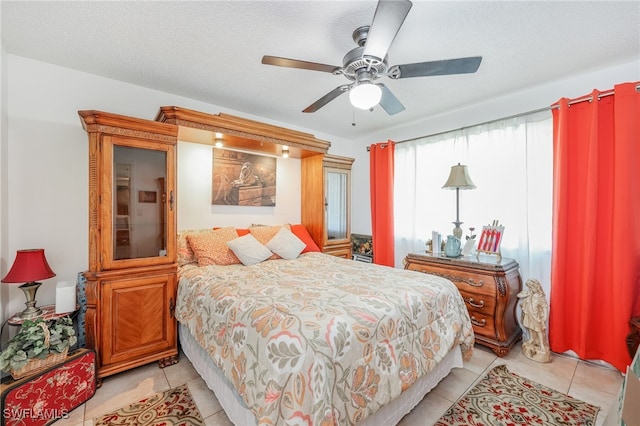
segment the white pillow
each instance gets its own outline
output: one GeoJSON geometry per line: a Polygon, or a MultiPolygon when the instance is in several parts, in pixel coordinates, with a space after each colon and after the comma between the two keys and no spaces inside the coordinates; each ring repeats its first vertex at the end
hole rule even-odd
{"type": "Polygon", "coordinates": [[[243,236],[226,242],[228,246],[245,266],[253,265],[261,262],[269,258],[273,254],[270,250],[259,242],[255,237],[249,234],[243,236]]]}
{"type": "Polygon", "coordinates": [[[306,248],[306,244],[287,228],[282,227],[271,240],[267,241],[266,247],[274,253],[285,259],[295,259],[306,248]]]}

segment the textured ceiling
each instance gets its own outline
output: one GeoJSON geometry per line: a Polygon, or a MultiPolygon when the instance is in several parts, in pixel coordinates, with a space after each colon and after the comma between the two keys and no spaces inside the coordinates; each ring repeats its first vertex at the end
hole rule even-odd
{"type": "Polygon", "coordinates": [[[344,77],[320,72],[261,65],[261,57],[266,54],[341,66],[342,56],[356,46],[351,37],[354,28],[371,23],[377,1],[182,1],[106,2],[96,1],[36,2],[3,0],[2,5],[2,42],[7,52],[187,97],[348,139],[407,123],[565,76],[640,59],[640,1],[498,1],[416,1],[389,52],[389,65],[481,55],[484,59],[477,73],[393,80],[383,77],[383,81],[406,107],[405,111],[390,117],[379,106],[371,112],[358,110],[354,114],[358,126],[352,126],[354,110],[344,94],[313,114],[301,113],[303,109],[334,88],[347,82],[344,77]]]}

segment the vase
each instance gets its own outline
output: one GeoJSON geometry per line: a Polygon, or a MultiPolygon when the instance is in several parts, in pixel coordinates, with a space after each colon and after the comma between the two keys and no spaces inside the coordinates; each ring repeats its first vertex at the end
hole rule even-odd
{"type": "Polygon", "coordinates": [[[458,238],[453,235],[449,235],[446,242],[444,252],[447,257],[459,257],[461,252],[461,242],[458,238]]]}

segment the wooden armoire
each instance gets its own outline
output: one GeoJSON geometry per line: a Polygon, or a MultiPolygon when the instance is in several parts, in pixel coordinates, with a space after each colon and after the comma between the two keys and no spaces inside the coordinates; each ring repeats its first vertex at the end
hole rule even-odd
{"type": "Polygon", "coordinates": [[[355,159],[351,158],[326,154],[302,158],[301,163],[302,197],[301,220],[322,252],[335,256],[351,259],[352,255],[352,249],[350,225],[351,209],[351,167],[355,159]]]}
{"type": "Polygon", "coordinates": [[[85,272],[87,304],[85,323],[87,346],[97,351],[97,379],[157,360],[161,367],[177,362],[177,324],[174,316],[177,282],[176,239],[166,237],[176,235],[176,148],[178,128],[173,125],[97,111],[79,111],[83,128],[87,131],[89,140],[89,269],[85,272]]]}

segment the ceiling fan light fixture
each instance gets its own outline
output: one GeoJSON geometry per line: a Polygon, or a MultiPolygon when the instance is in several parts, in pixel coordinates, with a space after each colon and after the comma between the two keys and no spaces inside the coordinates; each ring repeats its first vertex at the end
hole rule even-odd
{"type": "Polygon", "coordinates": [[[349,92],[350,103],[357,108],[366,110],[372,108],[380,102],[382,95],[382,91],[379,86],[370,82],[363,82],[352,88],[349,92]]]}

